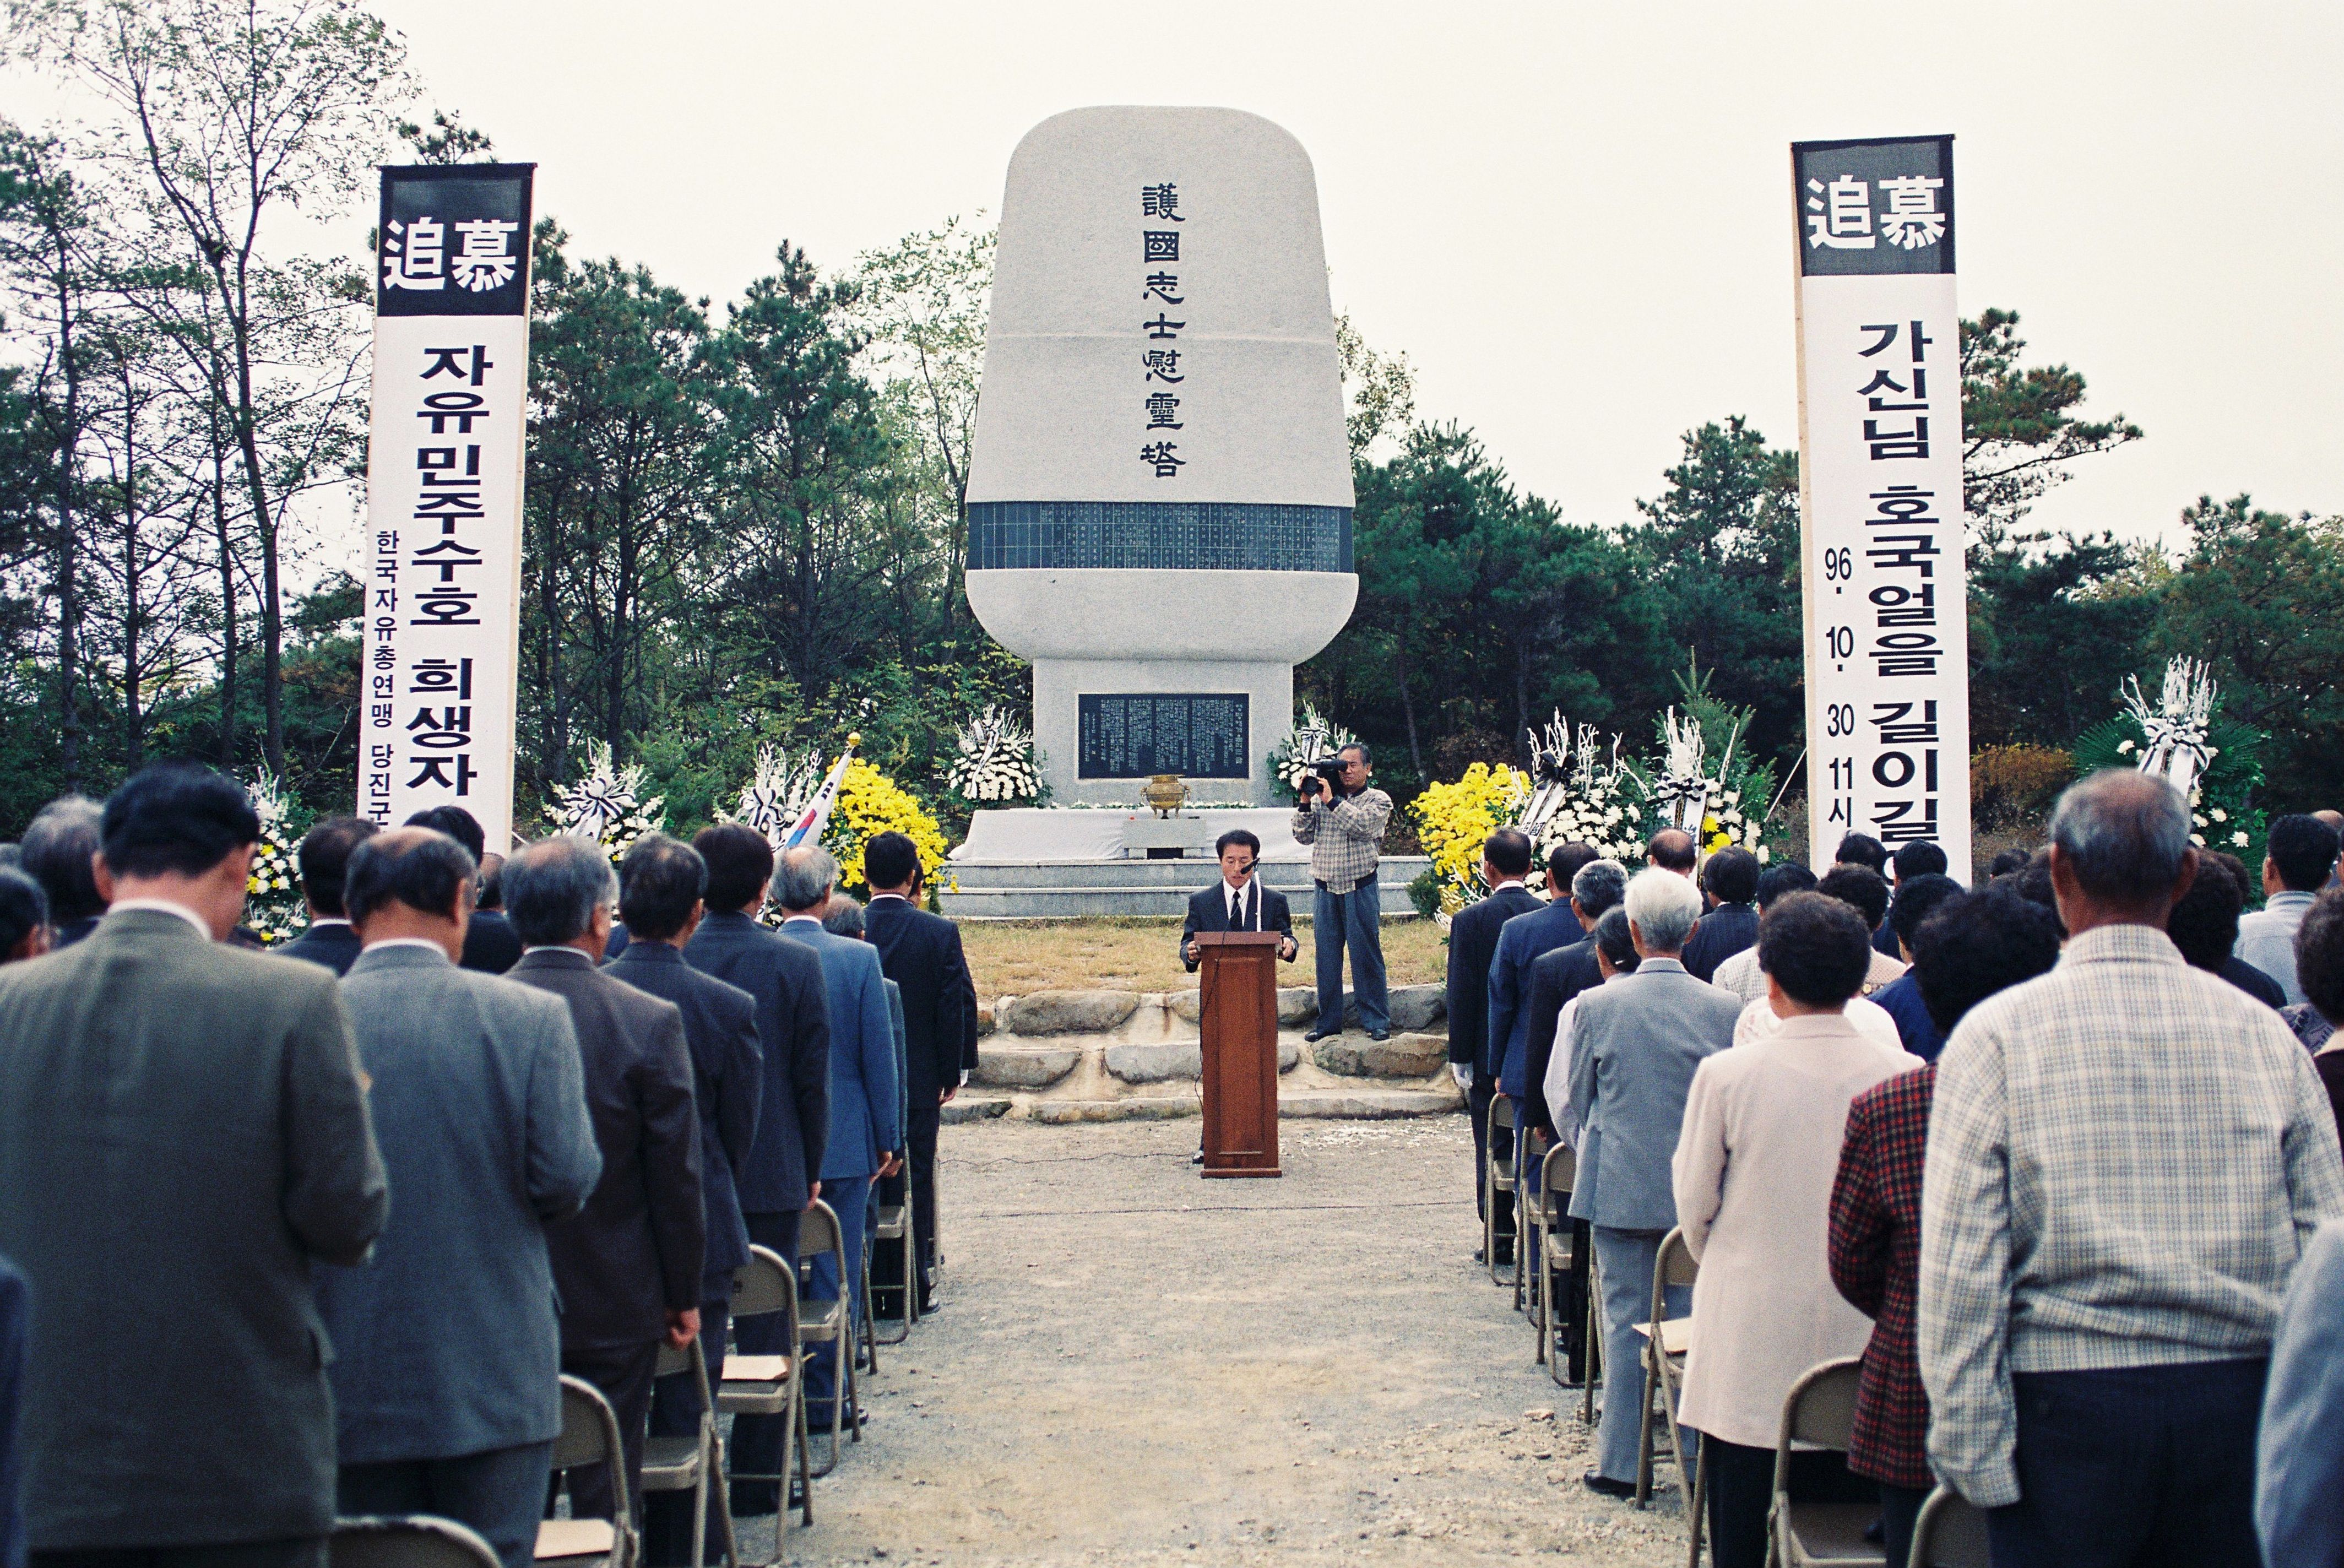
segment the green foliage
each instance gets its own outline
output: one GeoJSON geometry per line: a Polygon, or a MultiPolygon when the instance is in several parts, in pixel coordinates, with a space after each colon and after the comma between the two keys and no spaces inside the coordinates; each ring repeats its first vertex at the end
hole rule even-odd
{"type": "Polygon", "coordinates": [[[2242,494],[2222,504],[2203,497],[2184,513],[2191,543],[2162,587],[2147,652],[2157,658],[2179,654],[2206,660],[2220,684],[2222,707],[2243,725],[2274,737],[2263,761],[2268,772],[2268,810],[2277,813],[2326,808],[2336,803],[2336,780],[2344,774],[2344,519],[2285,515],[2256,507],[2242,494]]]}

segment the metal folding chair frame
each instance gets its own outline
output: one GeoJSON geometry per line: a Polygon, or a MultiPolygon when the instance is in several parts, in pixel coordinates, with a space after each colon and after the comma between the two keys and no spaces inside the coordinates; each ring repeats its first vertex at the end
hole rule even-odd
{"type": "MultiPolygon", "coordinates": [[[[589,1381],[568,1373],[560,1376],[562,1425],[555,1442],[551,1468],[555,1473],[596,1463],[605,1465],[613,1502],[611,1551],[601,1560],[606,1568],[632,1568],[639,1556],[639,1543],[630,1507],[622,1440],[615,1413],[601,1391],[589,1381]]],[[[589,1559],[579,1557],[555,1560],[583,1564],[589,1559]]]]}
{"type": "Polygon", "coordinates": [[[855,1281],[849,1279],[844,1262],[844,1233],[838,1215],[825,1200],[817,1199],[802,1219],[801,1266],[810,1261],[809,1254],[827,1250],[833,1252],[840,1293],[834,1300],[823,1301],[801,1295],[799,1304],[799,1340],[801,1356],[807,1343],[832,1343],[835,1346],[836,1369],[832,1386],[832,1417],[828,1460],[810,1474],[816,1479],[833,1473],[839,1461],[842,1431],[856,1444],[862,1441],[855,1357],[855,1281]],[[828,1244],[824,1246],[819,1227],[828,1225],[828,1244]]]}
{"type": "MultiPolygon", "coordinates": [[[[1501,1094],[1491,1098],[1487,1135],[1487,1156],[1483,1175],[1484,1259],[1492,1283],[1505,1284],[1498,1259],[1497,1195],[1501,1192],[1511,1194],[1518,1189],[1515,1157],[1515,1114],[1511,1098],[1501,1094]]],[[[1517,1205],[1513,1234],[1513,1268],[1517,1280],[1521,1271],[1522,1217],[1517,1205]]]]}
{"type": "Polygon", "coordinates": [[[1663,1238],[1656,1258],[1650,1320],[1636,1327],[1643,1338],[1642,1359],[1646,1380],[1644,1405],[1641,1417],[1635,1506],[1647,1506],[1653,1487],[1655,1396],[1668,1429],[1671,1449],[1692,1514],[1698,1514],[1697,1476],[1692,1473],[1685,1454],[1677,1419],[1678,1381],[1682,1367],[1681,1354],[1672,1354],[1666,1344],[1665,1291],[1672,1287],[1691,1287],[1699,1271],[1679,1229],[1672,1228],[1663,1238]]]}
{"type": "Polygon", "coordinates": [[[769,1249],[752,1245],[752,1260],[735,1272],[732,1321],[775,1313],[785,1314],[788,1372],[781,1380],[725,1379],[720,1367],[716,1391],[718,1410],[735,1415],[780,1415],[784,1421],[777,1473],[728,1472],[728,1485],[743,1481],[774,1482],[783,1493],[776,1499],[773,1563],[782,1559],[782,1534],[786,1523],[792,1448],[795,1447],[802,1525],[811,1522],[811,1478],[803,1392],[804,1362],[795,1268],[769,1249]]]}
{"type": "Polygon", "coordinates": [[[646,1439],[642,1486],[644,1492],[691,1490],[693,1500],[692,1563],[703,1562],[709,1495],[712,1489],[717,1496],[724,1542],[722,1562],[730,1568],[739,1568],[740,1559],[722,1469],[723,1446],[701,1339],[695,1337],[685,1351],[662,1342],[654,1377],[672,1376],[690,1371],[698,1385],[701,1407],[696,1431],[688,1440],[656,1434],[646,1439]],[[670,1483],[671,1473],[679,1478],[670,1483]]]}

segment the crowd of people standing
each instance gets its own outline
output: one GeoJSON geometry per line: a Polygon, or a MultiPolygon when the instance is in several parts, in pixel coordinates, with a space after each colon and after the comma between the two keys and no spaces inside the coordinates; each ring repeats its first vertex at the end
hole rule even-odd
{"type": "Polygon", "coordinates": [[[1689,1293],[1670,1287],[1664,1314],[1691,1320],[1677,1414],[1703,1479],[1705,1525],[1718,1568],[1765,1563],[1785,1399],[1811,1368],[1861,1358],[1848,1448],[1793,1451],[1786,1478],[1793,1501],[1873,1504],[1884,1561],[1904,1565],[1924,1501],[1942,1483],[1984,1512],[1995,1565],[2344,1563],[2344,902],[2335,814],[2278,817],[2260,874],[2192,843],[2187,803],[2161,777],[2121,769],[2084,779],[2060,798],[2043,849],[2006,854],[1975,889],[1955,882],[1937,845],[1848,835],[1824,874],[1727,848],[1702,860],[1686,835],[1664,830],[1634,875],[1585,845],[1561,845],[1547,859],[1548,900],[1531,894],[1532,844],[1512,828],[1490,835],[1481,869],[1492,893],[1453,920],[1450,951],[1450,1060],[1476,1123],[1476,1191],[1495,1261],[1535,1270],[1539,1233],[1485,1178],[1496,1098],[1511,1101],[1516,1178],[1526,1200],[1558,1142],[1575,1151],[1567,1216],[1594,1277],[1587,1331],[1601,1351],[1603,1399],[1586,1487],[1610,1498],[1634,1495],[1648,1390],[1641,1344],[1663,1239],[1672,1230],[1698,1269],[1689,1293]]]}
{"type": "MultiPolygon", "coordinates": [[[[617,866],[593,841],[556,835],[492,856],[469,813],[443,807],[392,829],[351,817],[318,823],[297,849],[309,927],[273,955],[247,951],[240,923],[259,823],[243,790],[208,768],[151,766],[100,804],[70,797],[40,812],[0,877],[0,1562],[47,1568],[321,1568],[337,1516],[423,1512],[473,1527],[510,1568],[528,1564],[561,1489],[572,1516],[612,1516],[617,1502],[601,1469],[551,1472],[564,1373],[591,1383],[618,1417],[630,1506],[651,1564],[691,1562],[692,1495],[640,1491],[646,1436],[698,1430],[699,1372],[655,1376],[662,1346],[691,1352],[719,1383],[726,1354],[795,1354],[780,1317],[727,1321],[733,1279],[756,1246],[796,1262],[802,1221],[821,1202],[836,1215],[846,1269],[810,1248],[807,1292],[861,1312],[865,1251],[880,1201],[913,1195],[911,1269],[875,1280],[919,1316],[936,1311],[935,1167],[940,1112],[975,1068],[978,1011],[956,927],[924,910],[916,848],[896,833],[864,845],[868,908],[839,891],[836,860],[733,824],[637,841],[617,866]]],[[[741,1415],[732,1424],[731,1512],[783,1511],[784,1417],[741,1415]]],[[[807,1347],[806,1415],[813,1429],[862,1425],[836,1341],[807,1347]]]]}

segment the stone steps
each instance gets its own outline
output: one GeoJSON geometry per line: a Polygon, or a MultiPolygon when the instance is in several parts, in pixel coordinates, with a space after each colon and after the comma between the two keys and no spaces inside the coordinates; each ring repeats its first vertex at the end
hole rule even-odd
{"type": "MultiPolygon", "coordinates": [[[[1449,1114],[1461,1109],[1462,1097],[1449,1089],[1364,1084],[1355,1087],[1308,1089],[1289,1093],[1281,1086],[1278,1108],[1280,1119],[1388,1119],[1449,1114]]],[[[1047,1125],[1137,1119],[1176,1119],[1201,1115],[1201,1100],[1194,1096],[1105,1099],[1034,1100],[1024,1108],[1025,1118],[1047,1125]]],[[[943,1108],[943,1121],[956,1124],[1005,1117],[1018,1108],[1017,1100],[1005,1094],[964,1091],[943,1108]]]]}
{"type": "MultiPolygon", "coordinates": [[[[950,861],[945,870],[952,881],[938,892],[943,913],[953,919],[1066,919],[1090,916],[1180,917],[1192,893],[1211,885],[1217,874],[1210,860],[1125,860],[950,861]]],[[[1387,856],[1379,873],[1381,910],[1387,917],[1414,916],[1407,886],[1430,864],[1423,856],[1387,856]]],[[[1259,873],[1264,884],[1287,895],[1297,920],[1309,920],[1313,888],[1307,862],[1264,863],[1259,873]]]]}

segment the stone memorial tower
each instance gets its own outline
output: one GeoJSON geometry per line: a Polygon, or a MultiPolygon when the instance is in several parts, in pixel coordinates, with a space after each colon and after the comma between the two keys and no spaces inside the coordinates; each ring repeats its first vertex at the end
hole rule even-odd
{"type": "Polygon", "coordinates": [[[1296,139],[1264,118],[1227,108],[1094,107],[1056,115],[1024,137],[1008,169],[968,491],[968,599],[987,632],[1034,666],[1036,739],[1055,798],[1064,804],[1133,804],[1147,774],[1182,774],[1201,801],[1270,802],[1265,758],[1292,722],[1292,665],[1318,652],[1346,624],[1357,596],[1351,540],[1353,491],[1313,168],[1296,139]]]}

